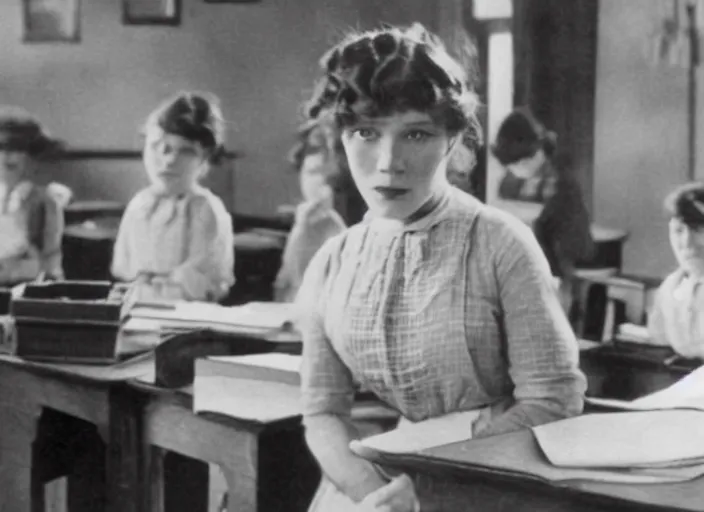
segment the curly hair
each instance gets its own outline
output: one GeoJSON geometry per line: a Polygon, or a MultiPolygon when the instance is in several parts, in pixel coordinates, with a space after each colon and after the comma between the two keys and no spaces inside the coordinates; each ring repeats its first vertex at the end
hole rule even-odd
{"type": "Polygon", "coordinates": [[[45,158],[55,154],[64,148],[64,143],[51,136],[37,118],[21,107],[5,105],[0,107],[0,149],[23,152],[34,158],[45,158]]]}
{"type": "Polygon", "coordinates": [[[670,218],[678,218],[688,227],[696,229],[704,227],[704,183],[698,182],[691,182],[678,187],[668,195],[664,201],[664,209],[670,218]]]}
{"type": "Polygon", "coordinates": [[[349,35],[325,54],[320,62],[323,73],[307,106],[307,116],[313,120],[329,109],[333,112],[336,128],[343,128],[354,123],[361,117],[377,117],[410,110],[426,112],[451,135],[463,134],[464,139],[472,148],[481,144],[481,130],[477,115],[478,99],[467,73],[459,63],[451,57],[441,40],[416,23],[406,28],[390,27],[349,35]]]}
{"type": "Polygon", "coordinates": [[[148,115],[147,125],[155,124],[167,133],[180,136],[190,141],[199,143],[210,152],[209,161],[213,164],[219,163],[224,155],[225,125],[219,99],[211,93],[182,92],[166,100],[148,115]]]}

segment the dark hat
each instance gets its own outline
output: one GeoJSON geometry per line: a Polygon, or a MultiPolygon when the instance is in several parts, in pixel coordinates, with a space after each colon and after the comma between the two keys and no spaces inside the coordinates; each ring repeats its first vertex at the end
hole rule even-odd
{"type": "Polygon", "coordinates": [[[549,155],[553,154],[556,144],[556,134],[546,129],[533,115],[527,108],[518,108],[508,115],[499,128],[495,141],[491,148],[492,153],[502,165],[508,165],[533,156],[538,150],[543,149],[549,155]]]}
{"type": "Polygon", "coordinates": [[[60,148],[62,144],[48,134],[37,119],[28,112],[18,107],[10,106],[0,106],[0,149],[23,152],[35,157],[43,156],[60,148]]]}

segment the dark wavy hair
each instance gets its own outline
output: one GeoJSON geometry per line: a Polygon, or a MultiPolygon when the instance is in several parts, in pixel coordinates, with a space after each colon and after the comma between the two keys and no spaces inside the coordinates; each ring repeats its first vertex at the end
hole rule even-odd
{"type": "Polygon", "coordinates": [[[691,228],[698,229],[704,227],[704,183],[700,182],[691,182],[680,186],[670,193],[669,193],[664,201],[664,208],[667,215],[671,218],[678,218],[686,225],[691,228]]]}
{"type": "Polygon", "coordinates": [[[416,23],[406,28],[390,27],[349,35],[325,54],[320,62],[323,73],[307,106],[307,117],[314,119],[331,110],[337,129],[353,124],[361,117],[377,117],[410,110],[426,112],[451,135],[463,134],[463,139],[474,149],[482,142],[481,128],[476,114],[479,102],[467,72],[448,52],[440,39],[426,30],[422,25],[416,23]]]}
{"type": "Polygon", "coordinates": [[[182,92],[166,100],[151,113],[147,120],[147,125],[154,123],[167,133],[180,136],[190,141],[200,143],[209,153],[209,161],[213,164],[218,164],[224,155],[225,125],[219,98],[212,93],[182,92]]]}
{"type": "Polygon", "coordinates": [[[555,155],[557,144],[557,137],[555,133],[546,129],[544,125],[539,121],[527,107],[522,107],[516,109],[505,118],[498,130],[495,142],[491,147],[491,151],[500,163],[505,166],[533,156],[542,148],[548,158],[555,155]]]}
{"type": "Polygon", "coordinates": [[[22,108],[14,106],[0,106],[0,149],[23,152],[34,158],[48,158],[57,154],[64,148],[63,142],[52,137],[38,119],[22,108]]]}

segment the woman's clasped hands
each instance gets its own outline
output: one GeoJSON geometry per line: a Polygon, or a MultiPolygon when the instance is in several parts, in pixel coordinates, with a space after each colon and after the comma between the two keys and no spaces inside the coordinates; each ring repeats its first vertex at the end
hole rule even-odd
{"type": "Polygon", "coordinates": [[[359,504],[358,508],[359,512],[420,512],[420,503],[415,490],[413,482],[408,475],[403,474],[392,479],[389,483],[366,496],[359,504]]]}

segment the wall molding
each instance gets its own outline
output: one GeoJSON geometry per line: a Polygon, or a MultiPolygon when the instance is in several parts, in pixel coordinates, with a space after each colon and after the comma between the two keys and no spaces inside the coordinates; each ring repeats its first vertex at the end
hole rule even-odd
{"type": "MultiPolygon", "coordinates": [[[[80,148],[71,148],[60,152],[55,158],[59,160],[142,160],[142,151],[129,149],[102,149],[80,148]]],[[[233,151],[225,151],[224,158],[231,161],[241,158],[243,156],[241,152],[233,151]]]]}

